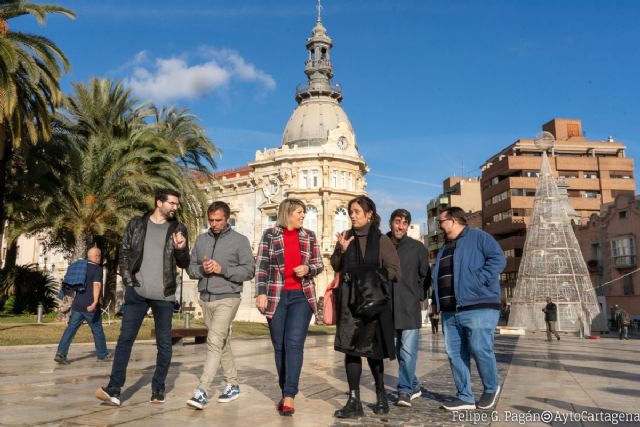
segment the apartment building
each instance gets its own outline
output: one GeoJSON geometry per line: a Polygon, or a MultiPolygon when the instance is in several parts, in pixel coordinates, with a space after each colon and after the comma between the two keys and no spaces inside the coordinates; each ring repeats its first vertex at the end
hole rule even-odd
{"type": "MultiPolygon", "coordinates": [[[[599,213],[602,204],[611,202],[618,194],[635,193],[635,184],[633,159],[625,157],[625,145],[610,138],[606,141],[589,141],[585,137],[580,120],[556,118],[543,125],[542,129],[554,135],[556,143],[548,152],[551,167],[566,193],[573,211],[569,213],[576,222],[585,222],[594,213],[599,213]]],[[[533,139],[519,139],[490,158],[481,168],[482,216],[483,228],[497,239],[507,256],[507,265],[501,276],[504,300],[509,299],[515,286],[536,189],[538,173],[541,165],[542,149],[535,145],[533,139]]]]}
{"type": "Polygon", "coordinates": [[[480,178],[450,177],[443,181],[443,193],[430,201],[427,205],[427,226],[425,240],[429,256],[429,261],[432,266],[435,262],[437,252],[444,240],[444,236],[438,225],[437,218],[440,211],[452,206],[457,206],[469,213],[467,219],[470,226],[478,228],[482,226],[481,218],[478,213],[481,209],[482,203],[481,199],[480,178]]]}
{"type": "Polygon", "coordinates": [[[575,234],[579,242],[590,273],[591,279],[607,319],[611,317],[610,308],[617,304],[627,310],[634,320],[640,324],[640,271],[638,271],[638,254],[640,254],[640,197],[632,194],[617,195],[613,202],[603,205],[600,214],[593,214],[586,224],[574,227],[575,234]]]}

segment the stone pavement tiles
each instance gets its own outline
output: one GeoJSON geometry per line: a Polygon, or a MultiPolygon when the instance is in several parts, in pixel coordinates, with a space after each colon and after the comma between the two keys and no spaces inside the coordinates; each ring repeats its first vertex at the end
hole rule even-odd
{"type": "MultiPolygon", "coordinates": [[[[107,383],[111,365],[96,362],[92,344],[74,344],[69,355],[71,365],[61,366],[52,361],[56,346],[6,347],[0,353],[0,424],[16,426],[146,426],[207,425],[218,424],[247,427],[268,426],[406,426],[519,425],[511,420],[505,420],[506,410],[516,414],[541,414],[546,410],[563,412],[604,410],[610,413],[638,411],[640,393],[638,389],[640,340],[622,341],[607,339],[596,341],[565,337],[559,342],[545,343],[544,334],[522,337],[496,337],[496,350],[503,391],[496,411],[472,411],[468,414],[452,414],[439,408],[442,402],[453,397],[455,391],[441,336],[433,336],[430,331],[422,330],[417,374],[423,385],[423,397],[412,401],[413,408],[396,408],[397,363],[393,361],[385,364],[387,390],[392,404],[390,413],[384,416],[375,416],[369,407],[376,401],[373,380],[364,362],[361,390],[366,416],[356,420],[335,420],[332,413],[345,403],[347,386],[342,354],[333,351],[333,336],[310,336],[307,341],[299,394],[296,400],[296,414],[292,417],[279,417],[274,408],[279,396],[272,349],[269,339],[234,340],[232,344],[240,376],[241,397],[230,403],[222,404],[212,401],[202,412],[191,409],[184,404],[197,384],[206,353],[206,345],[176,345],[167,383],[166,404],[150,405],[150,385],[155,359],[154,342],[138,342],[134,347],[123,396],[123,407],[117,408],[104,405],[93,397],[95,388],[107,383]]],[[[474,394],[478,398],[483,390],[473,365],[474,394]]],[[[219,375],[212,387],[214,396],[222,389],[222,379],[219,375]]],[[[556,422],[526,425],[561,425],[556,422]]],[[[566,424],[571,425],[601,425],[597,424],[566,424]]]]}

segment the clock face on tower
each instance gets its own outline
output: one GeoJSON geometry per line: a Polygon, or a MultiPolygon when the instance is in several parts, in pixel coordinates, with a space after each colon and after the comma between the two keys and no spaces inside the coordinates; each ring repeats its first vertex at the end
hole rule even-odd
{"type": "Polygon", "coordinates": [[[347,149],[348,145],[348,141],[346,137],[342,136],[340,137],[339,137],[337,141],[337,145],[340,149],[345,150],[347,149]]]}

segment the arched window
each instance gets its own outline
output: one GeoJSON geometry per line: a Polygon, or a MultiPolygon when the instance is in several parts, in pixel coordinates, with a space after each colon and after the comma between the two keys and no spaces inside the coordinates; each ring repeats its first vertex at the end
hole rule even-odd
{"type": "Polygon", "coordinates": [[[318,224],[318,213],[317,209],[313,206],[307,204],[303,227],[312,231],[317,235],[318,231],[317,232],[318,224]]]}
{"type": "Polygon", "coordinates": [[[350,228],[348,214],[346,208],[342,207],[338,207],[335,212],[334,225],[334,233],[341,232],[350,228]]]}

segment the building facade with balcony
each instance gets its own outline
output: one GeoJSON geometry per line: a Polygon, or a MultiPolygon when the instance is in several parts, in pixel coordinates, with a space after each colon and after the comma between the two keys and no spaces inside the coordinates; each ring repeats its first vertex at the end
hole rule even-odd
{"type": "MultiPolygon", "coordinates": [[[[606,141],[590,141],[585,138],[580,120],[570,119],[554,119],[543,125],[542,129],[554,135],[556,142],[549,154],[549,160],[554,175],[561,183],[560,188],[569,201],[568,214],[574,217],[575,222],[585,222],[594,213],[599,213],[602,204],[611,202],[619,194],[635,194],[634,164],[633,159],[625,157],[625,145],[610,138],[606,141]]],[[[501,276],[503,298],[507,301],[512,297],[534,199],[541,162],[542,149],[536,146],[533,139],[519,139],[489,159],[482,167],[481,185],[482,189],[482,214],[483,228],[497,239],[507,256],[507,264],[501,276]]]]}
{"type": "Polygon", "coordinates": [[[469,225],[476,228],[481,228],[481,218],[478,212],[482,209],[480,183],[480,178],[450,177],[443,181],[443,193],[430,201],[427,205],[427,221],[426,232],[424,240],[428,251],[430,265],[434,264],[438,250],[442,245],[444,241],[444,235],[440,228],[437,220],[439,212],[449,207],[458,206],[468,213],[467,219],[469,225]]]}
{"type": "Polygon", "coordinates": [[[590,219],[583,225],[574,226],[574,230],[590,273],[592,281],[599,299],[603,300],[602,308],[606,313],[606,318],[611,319],[610,309],[616,304],[624,308],[632,317],[640,322],[640,275],[638,259],[640,252],[640,197],[632,194],[617,195],[613,202],[603,205],[600,213],[591,215],[590,219]]]}

